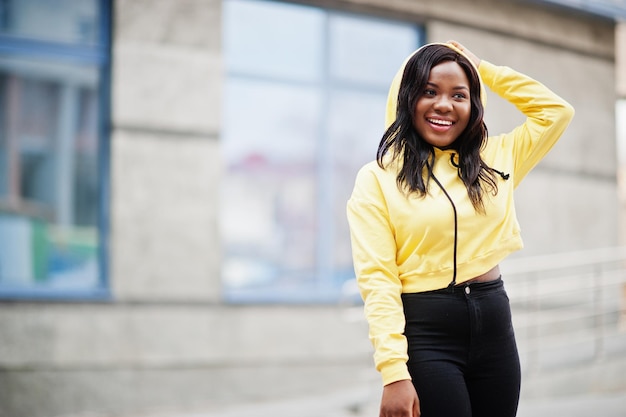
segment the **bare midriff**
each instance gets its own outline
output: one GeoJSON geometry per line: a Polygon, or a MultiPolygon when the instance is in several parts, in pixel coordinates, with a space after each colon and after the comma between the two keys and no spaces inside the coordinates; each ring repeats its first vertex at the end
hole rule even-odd
{"type": "Polygon", "coordinates": [[[501,275],[499,265],[497,265],[485,273],[471,279],[467,281],[457,284],[458,285],[465,285],[473,283],[483,282],[487,282],[497,280],[501,275]]]}

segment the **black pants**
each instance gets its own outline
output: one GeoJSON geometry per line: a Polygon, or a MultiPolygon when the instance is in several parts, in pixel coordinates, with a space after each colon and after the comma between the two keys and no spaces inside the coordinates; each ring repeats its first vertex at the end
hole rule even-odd
{"type": "Polygon", "coordinates": [[[406,322],[405,334],[408,340],[409,370],[420,401],[422,417],[514,417],[517,411],[520,389],[520,365],[511,318],[510,304],[502,279],[485,283],[478,283],[440,290],[421,293],[402,294],[406,322]]]}

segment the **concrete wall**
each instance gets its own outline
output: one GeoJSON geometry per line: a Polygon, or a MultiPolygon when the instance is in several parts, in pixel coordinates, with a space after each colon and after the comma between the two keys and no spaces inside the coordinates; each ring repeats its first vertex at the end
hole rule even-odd
{"type": "Polygon", "coordinates": [[[621,99],[626,98],[626,22],[623,21],[617,24],[615,37],[616,49],[616,79],[617,91],[621,99]]]}
{"type": "Polygon", "coordinates": [[[220,258],[216,196],[218,192],[220,173],[219,133],[221,97],[221,0],[188,0],[173,2],[167,0],[123,1],[116,2],[113,45],[112,103],[111,254],[112,285],[117,300],[219,300],[219,281],[208,278],[218,276],[220,258]]]}
{"type": "MultiPolygon", "coordinates": [[[[371,369],[371,350],[360,311],[341,306],[237,306],[221,304],[219,276],[220,260],[218,201],[220,178],[219,140],[222,73],[221,30],[221,0],[119,0],[115,3],[112,102],[110,236],[112,301],[99,303],[0,303],[0,417],[49,417],[81,412],[115,412],[166,407],[206,407],[222,402],[304,394],[379,378],[371,369]]],[[[577,117],[561,142],[519,189],[519,214],[527,246],[523,254],[615,245],[618,240],[616,227],[617,205],[613,107],[615,98],[614,75],[614,27],[610,22],[512,1],[484,0],[469,2],[462,0],[350,0],[306,2],[424,22],[429,41],[459,39],[484,59],[512,66],[537,77],[573,103],[577,110],[577,117]]],[[[490,95],[487,120],[493,134],[521,120],[513,108],[490,95]]]]}
{"type": "MultiPolygon", "coordinates": [[[[618,148],[620,154],[618,182],[619,186],[620,210],[620,214],[619,218],[620,224],[620,244],[626,244],[626,22],[622,22],[617,25],[616,32],[616,78],[617,92],[619,101],[617,110],[622,112],[617,124],[621,123],[621,137],[618,138],[618,143],[622,143],[618,148]]],[[[626,301],[626,287],[623,292],[626,301]]],[[[624,316],[626,319],[626,312],[624,316]]]]}

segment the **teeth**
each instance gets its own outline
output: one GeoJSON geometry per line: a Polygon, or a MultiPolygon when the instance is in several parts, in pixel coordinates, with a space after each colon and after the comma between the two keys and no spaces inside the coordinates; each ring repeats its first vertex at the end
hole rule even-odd
{"type": "Polygon", "coordinates": [[[435,124],[439,125],[448,126],[452,125],[453,123],[450,121],[435,119],[428,119],[429,122],[435,124]]]}

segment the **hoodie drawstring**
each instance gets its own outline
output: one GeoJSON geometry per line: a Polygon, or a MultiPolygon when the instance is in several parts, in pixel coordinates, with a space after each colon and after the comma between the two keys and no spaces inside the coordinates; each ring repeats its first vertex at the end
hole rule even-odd
{"type": "MultiPolygon", "coordinates": [[[[453,260],[453,277],[448,287],[454,293],[454,288],[456,284],[457,272],[457,258],[458,236],[458,221],[457,210],[453,200],[450,196],[447,191],[432,172],[431,177],[439,187],[442,191],[449,201],[452,207],[454,216],[454,237],[453,260]]],[[[493,171],[500,175],[501,178],[505,181],[509,179],[510,175],[498,170],[488,167],[484,167],[493,171]]],[[[451,156],[451,162],[454,167],[459,168],[459,165],[455,162],[454,158],[455,154],[453,153],[451,156]]]]}
{"type": "Polygon", "coordinates": [[[453,278],[451,282],[448,287],[453,291],[456,284],[457,266],[457,251],[458,227],[457,210],[455,205],[452,199],[446,190],[433,173],[431,176],[432,178],[443,192],[447,198],[450,202],[453,210],[454,216],[454,239],[453,262],[453,278]]]}
{"type": "MultiPolygon", "coordinates": [[[[490,170],[498,174],[502,179],[506,181],[510,178],[510,174],[506,173],[503,172],[493,168],[483,165],[482,167],[486,169],[490,170]]],[[[455,153],[451,154],[451,163],[455,168],[459,168],[459,165],[454,161],[455,153]]]]}

